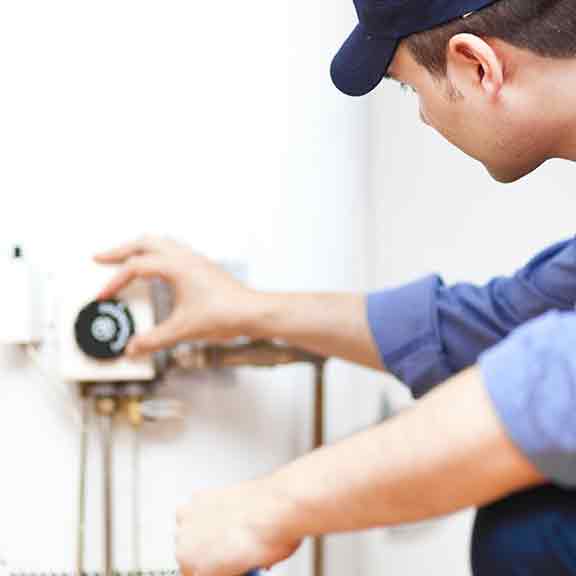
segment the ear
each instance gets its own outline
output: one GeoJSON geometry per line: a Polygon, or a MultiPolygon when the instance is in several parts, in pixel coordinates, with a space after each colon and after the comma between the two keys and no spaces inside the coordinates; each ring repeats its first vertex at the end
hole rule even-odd
{"type": "Polygon", "coordinates": [[[504,80],[504,69],[503,64],[494,50],[488,43],[481,38],[472,34],[463,33],[453,36],[449,42],[447,52],[447,67],[448,75],[453,84],[460,92],[464,93],[472,88],[476,89],[480,88],[485,94],[491,97],[497,96],[502,88],[504,80]]]}

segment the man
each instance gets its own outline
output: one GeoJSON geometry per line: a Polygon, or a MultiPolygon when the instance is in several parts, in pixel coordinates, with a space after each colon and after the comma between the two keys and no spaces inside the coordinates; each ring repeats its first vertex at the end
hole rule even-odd
{"type": "MultiPolygon", "coordinates": [[[[564,242],[545,250],[511,278],[498,278],[486,286],[444,286],[438,276],[370,296],[323,294],[300,295],[259,293],[246,288],[209,261],[168,240],[146,238],[96,257],[102,263],[124,263],[122,271],[99,295],[109,298],[137,277],[160,276],[172,284],[177,302],[171,318],[148,334],[133,339],[128,354],[148,353],[188,338],[219,340],[243,334],[255,338],[280,337],[288,342],[328,356],[336,356],[394,373],[419,397],[444,380],[412,409],[388,422],[298,460],[268,476],[227,489],[199,494],[179,514],[177,554],[184,573],[199,576],[233,576],[257,566],[269,567],[291,555],[306,536],[374,527],[423,519],[474,506],[480,507],[474,530],[472,556],[474,575],[576,575],[576,507],[571,487],[576,485],[576,292],[576,240],[564,242]]],[[[421,118],[482,164],[500,182],[514,182],[550,158],[576,159],[576,5],[570,0],[356,0],[360,22],[332,63],[332,78],[343,92],[357,97],[370,91],[386,76],[410,86],[419,95],[421,118]]]]}

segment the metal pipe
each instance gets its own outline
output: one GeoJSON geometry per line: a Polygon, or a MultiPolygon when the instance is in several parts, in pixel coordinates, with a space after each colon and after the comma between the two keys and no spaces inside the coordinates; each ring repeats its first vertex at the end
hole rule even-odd
{"type": "MultiPolygon", "coordinates": [[[[314,362],[314,429],[313,448],[317,449],[324,445],[325,439],[325,359],[314,362]]],[[[325,572],[324,543],[324,536],[316,536],[313,541],[313,555],[314,563],[313,572],[314,576],[323,576],[325,572]]]]}
{"type": "Polygon", "coordinates": [[[215,368],[250,366],[261,367],[275,367],[295,363],[315,363],[323,360],[321,357],[303,350],[270,341],[255,341],[244,344],[224,345],[215,345],[181,344],[171,351],[169,361],[171,365],[185,370],[215,368]]]}
{"type": "Polygon", "coordinates": [[[113,534],[112,511],[113,502],[112,499],[112,469],[111,465],[112,453],[112,418],[109,416],[101,416],[100,422],[102,433],[103,463],[103,501],[104,523],[104,572],[105,576],[112,576],[113,572],[113,534]]]}
{"type": "Polygon", "coordinates": [[[112,468],[111,464],[112,454],[112,418],[109,416],[101,416],[103,459],[103,500],[104,522],[104,572],[105,576],[112,576],[113,572],[113,550],[112,497],[112,468]]]}
{"type": "Polygon", "coordinates": [[[83,576],[84,572],[85,542],[86,512],[87,467],[87,453],[88,437],[89,415],[89,400],[84,396],[81,397],[81,419],[80,442],[79,469],[78,515],[77,538],[77,547],[76,570],[77,576],[83,576]]]}
{"type": "Polygon", "coordinates": [[[132,454],[132,464],[131,468],[132,478],[132,571],[136,574],[141,573],[141,551],[140,544],[141,536],[140,532],[141,522],[140,512],[141,500],[140,469],[140,431],[138,425],[133,424],[131,428],[132,442],[131,450],[132,454]]]}
{"type": "Polygon", "coordinates": [[[325,441],[325,384],[324,373],[325,361],[323,360],[314,363],[314,442],[314,449],[321,447],[325,441]]]}
{"type": "Polygon", "coordinates": [[[102,453],[102,471],[103,475],[102,479],[103,487],[102,499],[103,509],[103,543],[104,541],[103,552],[104,576],[113,576],[114,551],[113,546],[113,448],[114,415],[117,407],[115,398],[106,397],[96,399],[96,408],[99,415],[99,419],[102,453]]]}

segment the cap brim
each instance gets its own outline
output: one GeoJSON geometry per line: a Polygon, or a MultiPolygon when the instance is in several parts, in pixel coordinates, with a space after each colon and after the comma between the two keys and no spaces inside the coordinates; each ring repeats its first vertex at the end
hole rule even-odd
{"type": "Polygon", "coordinates": [[[362,96],[373,90],[382,80],[393,58],[399,42],[396,38],[377,37],[370,34],[359,24],[345,42],[333,60],[331,67],[331,77],[336,87],[345,94],[352,96],[362,96]]]}

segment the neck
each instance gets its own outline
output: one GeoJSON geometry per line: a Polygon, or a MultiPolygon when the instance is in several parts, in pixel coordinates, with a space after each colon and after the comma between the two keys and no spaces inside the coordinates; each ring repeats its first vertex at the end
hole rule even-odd
{"type": "Polygon", "coordinates": [[[576,161],[576,97],[576,59],[547,61],[545,73],[541,77],[546,78],[541,95],[540,106],[544,106],[544,113],[549,115],[548,127],[549,133],[553,135],[550,157],[559,158],[576,161]]]}
{"type": "MultiPolygon", "coordinates": [[[[563,144],[562,148],[556,156],[556,157],[565,159],[573,161],[576,161],[576,113],[575,116],[572,120],[571,126],[569,130],[565,141],[563,144]]],[[[574,102],[573,105],[576,105],[574,102]]]]}
{"type": "Polygon", "coordinates": [[[529,130],[536,136],[542,157],[547,159],[558,158],[576,161],[576,78],[576,58],[548,58],[537,56],[532,52],[514,47],[499,41],[494,41],[494,46],[506,62],[507,75],[512,78],[512,82],[527,105],[524,110],[529,130]]]}

